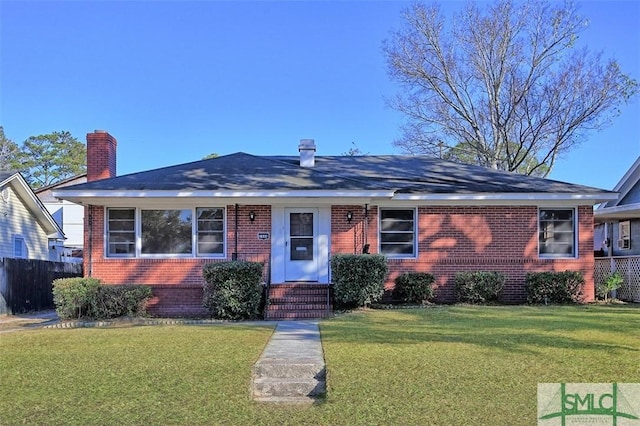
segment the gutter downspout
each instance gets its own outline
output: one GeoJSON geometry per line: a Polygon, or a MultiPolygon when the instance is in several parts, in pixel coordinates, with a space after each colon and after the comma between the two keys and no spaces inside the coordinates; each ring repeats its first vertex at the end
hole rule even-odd
{"type": "Polygon", "coordinates": [[[92,205],[89,204],[87,207],[88,215],[88,237],[87,244],[88,248],[87,253],[88,258],[87,259],[87,276],[92,278],[92,242],[93,238],[92,227],[93,223],[92,216],[92,205]]]}
{"type": "Polygon", "coordinates": [[[363,240],[363,254],[369,254],[370,251],[370,247],[368,243],[368,226],[369,228],[368,219],[368,214],[369,208],[368,203],[366,203],[364,209],[364,219],[363,240]]]}
{"type": "Polygon", "coordinates": [[[607,243],[607,252],[608,257],[613,257],[613,223],[611,222],[605,222],[605,240],[607,243]]]}
{"type": "Polygon", "coordinates": [[[235,219],[235,225],[234,236],[235,240],[234,251],[232,254],[232,260],[238,260],[238,231],[239,215],[238,208],[239,210],[239,206],[236,202],[234,211],[235,219]]]}

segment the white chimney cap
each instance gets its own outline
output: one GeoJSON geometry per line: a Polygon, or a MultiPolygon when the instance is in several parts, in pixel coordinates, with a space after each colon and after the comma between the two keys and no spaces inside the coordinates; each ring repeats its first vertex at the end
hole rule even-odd
{"type": "Polygon", "coordinates": [[[300,167],[314,167],[315,163],[315,154],[316,148],[315,143],[313,139],[301,139],[298,147],[300,154],[300,167]]]}

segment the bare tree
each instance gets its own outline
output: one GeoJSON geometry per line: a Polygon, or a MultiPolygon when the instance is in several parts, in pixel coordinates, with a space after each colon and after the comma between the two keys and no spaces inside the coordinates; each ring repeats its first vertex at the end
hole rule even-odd
{"type": "Polygon", "coordinates": [[[448,23],[437,4],[417,4],[403,11],[403,26],[393,32],[383,47],[387,58],[390,76],[401,84],[404,91],[389,103],[404,114],[407,120],[402,128],[403,136],[393,144],[410,154],[423,154],[532,175],[545,176],[552,170],[558,155],[569,151],[582,141],[587,133],[607,126],[619,112],[619,108],[638,92],[638,83],[622,72],[616,60],[603,60],[602,54],[576,48],[576,40],[588,23],[571,3],[539,1],[514,3],[507,0],[500,0],[484,9],[471,2],[448,23]]]}

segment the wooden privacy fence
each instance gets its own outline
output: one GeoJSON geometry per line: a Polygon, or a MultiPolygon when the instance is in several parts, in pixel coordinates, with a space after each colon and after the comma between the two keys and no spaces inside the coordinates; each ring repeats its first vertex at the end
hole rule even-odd
{"type": "Polygon", "coordinates": [[[0,314],[18,314],[33,311],[54,309],[52,283],[54,279],[83,276],[82,264],[26,259],[2,258],[0,262],[0,314]]]}
{"type": "Polygon", "coordinates": [[[622,285],[617,291],[616,297],[621,300],[633,302],[640,302],[640,256],[619,256],[615,257],[604,257],[595,259],[595,264],[594,279],[596,286],[606,280],[613,272],[619,272],[623,278],[624,281],[622,285]]]}

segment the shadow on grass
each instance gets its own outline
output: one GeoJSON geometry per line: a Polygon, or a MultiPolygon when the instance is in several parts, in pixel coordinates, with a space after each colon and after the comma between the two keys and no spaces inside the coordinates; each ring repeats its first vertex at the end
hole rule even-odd
{"type": "Polygon", "coordinates": [[[607,353],[635,353],[640,351],[640,340],[630,336],[636,336],[640,327],[640,309],[634,306],[611,307],[607,306],[551,306],[537,307],[527,306],[507,307],[450,306],[424,309],[361,312],[348,315],[321,324],[323,341],[342,343],[365,344],[417,344],[460,343],[519,353],[536,353],[550,348],[593,351],[607,353]]]}

